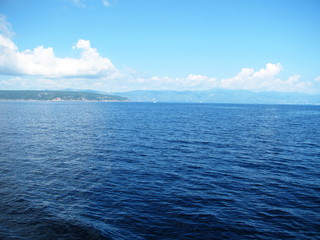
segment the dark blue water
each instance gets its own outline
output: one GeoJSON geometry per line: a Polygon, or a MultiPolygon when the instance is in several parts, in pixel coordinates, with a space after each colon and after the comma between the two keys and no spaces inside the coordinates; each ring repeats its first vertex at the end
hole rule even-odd
{"type": "Polygon", "coordinates": [[[197,104],[172,104],[65,102],[0,102],[0,239],[8,240],[15,239],[134,239],[320,239],[320,106],[232,105],[197,104]]]}

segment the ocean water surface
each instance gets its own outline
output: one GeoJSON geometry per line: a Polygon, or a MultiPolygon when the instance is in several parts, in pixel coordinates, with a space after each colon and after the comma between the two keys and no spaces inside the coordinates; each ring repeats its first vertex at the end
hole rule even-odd
{"type": "Polygon", "coordinates": [[[0,102],[0,239],[6,240],[19,239],[89,239],[277,239],[320,239],[320,106],[192,104],[72,102],[0,102]]]}

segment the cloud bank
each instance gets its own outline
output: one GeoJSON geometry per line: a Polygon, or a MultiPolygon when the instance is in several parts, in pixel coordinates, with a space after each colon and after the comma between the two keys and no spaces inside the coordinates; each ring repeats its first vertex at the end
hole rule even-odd
{"type": "Polygon", "coordinates": [[[282,70],[282,67],[280,63],[272,64],[274,63],[267,63],[265,67],[257,71],[252,68],[244,68],[235,76],[230,78],[220,79],[203,75],[198,75],[190,74],[186,77],[182,78],[158,77],[142,78],[138,79],[138,82],[155,89],[170,90],[206,90],[214,88],[220,88],[234,90],[270,91],[291,92],[302,92],[311,93],[313,84],[309,81],[300,81],[300,75],[295,75],[291,76],[287,79],[282,79],[278,76],[282,70]]]}
{"type": "Polygon", "coordinates": [[[118,71],[109,59],[101,56],[96,49],[91,47],[90,41],[80,39],[73,47],[73,49],[81,51],[80,58],[59,58],[55,56],[53,48],[49,47],[39,46],[32,50],[19,51],[16,45],[11,40],[11,39],[1,34],[0,37],[0,72],[2,75],[31,76],[56,77],[81,77],[85,78],[96,77],[113,77],[118,74],[118,71]]]}
{"type": "Polygon", "coordinates": [[[257,71],[251,68],[243,68],[236,76],[231,78],[223,79],[219,82],[219,87],[223,88],[232,89],[238,89],[253,90],[266,91],[299,92],[305,92],[309,91],[313,84],[309,81],[301,82],[299,75],[295,75],[291,76],[287,79],[282,79],[278,77],[278,76],[282,69],[282,67],[280,63],[275,64],[267,63],[265,68],[263,68],[257,71]]]}
{"type": "MultiPolygon", "coordinates": [[[[68,0],[71,2],[77,7],[80,8],[86,8],[87,6],[87,5],[84,0],[68,0]]],[[[101,4],[105,7],[110,7],[111,5],[110,1],[108,0],[101,0],[101,4]]]]}

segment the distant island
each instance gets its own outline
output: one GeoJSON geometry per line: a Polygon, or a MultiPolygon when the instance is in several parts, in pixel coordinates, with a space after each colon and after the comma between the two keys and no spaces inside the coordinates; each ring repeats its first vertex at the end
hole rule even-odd
{"type": "Polygon", "coordinates": [[[23,101],[81,101],[90,101],[113,102],[121,102],[128,101],[128,98],[119,96],[99,93],[94,92],[76,91],[56,91],[34,90],[0,90],[0,100],[23,101]]]}

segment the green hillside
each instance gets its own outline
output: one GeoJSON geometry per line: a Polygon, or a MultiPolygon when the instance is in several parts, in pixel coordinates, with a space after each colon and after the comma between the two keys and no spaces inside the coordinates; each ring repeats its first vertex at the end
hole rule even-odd
{"type": "Polygon", "coordinates": [[[20,90],[16,91],[12,90],[0,90],[0,100],[27,100],[50,101],[127,101],[127,98],[113,95],[103,94],[92,92],[65,91],[47,91],[25,90],[20,90]]]}

